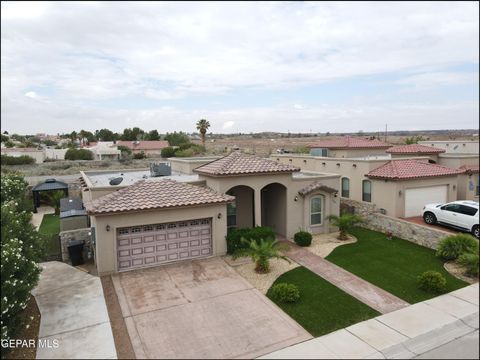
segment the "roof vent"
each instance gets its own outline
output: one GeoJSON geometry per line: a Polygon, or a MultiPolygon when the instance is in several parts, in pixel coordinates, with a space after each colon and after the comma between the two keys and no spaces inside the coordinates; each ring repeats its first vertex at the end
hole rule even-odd
{"type": "Polygon", "coordinates": [[[109,184],[112,185],[118,185],[123,181],[123,177],[116,177],[118,178],[114,178],[110,180],[109,184]]]}
{"type": "Polygon", "coordinates": [[[171,167],[169,163],[159,163],[151,162],[150,165],[150,173],[151,177],[166,176],[170,176],[171,174],[171,167]]]}

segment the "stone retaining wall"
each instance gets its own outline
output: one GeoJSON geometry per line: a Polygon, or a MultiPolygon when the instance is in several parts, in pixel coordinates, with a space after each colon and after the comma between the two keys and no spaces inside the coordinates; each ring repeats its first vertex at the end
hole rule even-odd
{"type": "Polygon", "coordinates": [[[88,259],[89,252],[93,258],[92,238],[91,233],[91,228],[81,228],[83,229],[78,229],[60,232],[59,236],[60,236],[61,245],[62,261],[69,263],[70,261],[68,250],[68,245],[71,240],[81,240],[85,241],[84,249],[83,250],[83,254],[84,260],[88,259]]]}
{"type": "Polygon", "coordinates": [[[392,217],[379,213],[374,204],[341,198],[341,207],[345,210],[351,209],[354,213],[364,218],[367,222],[361,226],[369,229],[385,233],[389,231],[395,236],[409,241],[432,249],[436,249],[440,241],[447,236],[452,234],[441,230],[417,224],[398,218],[392,217]]]}

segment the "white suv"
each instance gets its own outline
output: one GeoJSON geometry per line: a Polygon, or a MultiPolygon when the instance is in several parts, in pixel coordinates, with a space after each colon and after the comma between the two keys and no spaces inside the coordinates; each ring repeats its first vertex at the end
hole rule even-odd
{"type": "Polygon", "coordinates": [[[471,201],[456,201],[451,203],[441,204],[429,204],[424,206],[423,211],[423,218],[426,224],[431,224],[440,223],[454,227],[466,230],[472,233],[475,237],[479,238],[480,234],[479,225],[479,203],[471,201]]]}

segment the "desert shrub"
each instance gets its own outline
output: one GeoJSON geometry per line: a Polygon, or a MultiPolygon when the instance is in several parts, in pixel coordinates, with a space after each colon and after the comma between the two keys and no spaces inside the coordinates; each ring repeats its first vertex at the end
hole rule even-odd
{"type": "Polygon", "coordinates": [[[133,155],[133,159],[145,159],[146,157],[145,153],[142,150],[140,153],[136,153],[133,155]]]}
{"type": "Polygon", "coordinates": [[[161,150],[161,157],[165,158],[174,157],[175,155],[175,150],[174,148],[169,146],[170,147],[166,147],[161,150]]]}
{"type": "Polygon", "coordinates": [[[240,249],[244,249],[249,247],[248,243],[242,242],[241,239],[244,238],[250,240],[261,240],[259,239],[267,240],[271,240],[275,239],[275,234],[272,228],[268,227],[255,227],[253,228],[245,228],[233,229],[229,231],[226,238],[227,242],[227,253],[232,254],[236,251],[240,249]]]}
{"type": "Polygon", "coordinates": [[[417,283],[419,288],[427,292],[434,293],[440,293],[445,292],[446,288],[446,280],[444,276],[438,272],[434,271],[427,271],[420,275],[417,279],[417,283]]]}
{"type": "Polygon", "coordinates": [[[281,302],[285,302],[292,303],[298,301],[300,298],[300,292],[297,286],[293,284],[289,283],[280,283],[272,286],[270,290],[269,289],[270,294],[273,299],[281,302]]]}
{"type": "Polygon", "coordinates": [[[65,156],[65,160],[93,160],[94,157],[92,152],[90,150],[84,149],[79,149],[71,148],[66,151],[65,156]]]}
{"type": "Polygon", "coordinates": [[[466,273],[469,275],[474,276],[478,276],[479,274],[479,256],[477,252],[477,254],[469,253],[465,253],[461,255],[460,255],[457,261],[458,263],[466,268],[466,273]]]}
{"type": "Polygon", "coordinates": [[[305,247],[310,246],[312,241],[312,234],[308,233],[310,232],[302,231],[298,231],[300,232],[295,233],[294,238],[295,243],[300,246],[305,247]]]}
{"type": "Polygon", "coordinates": [[[27,155],[23,155],[18,157],[5,155],[1,155],[1,165],[17,165],[34,164],[36,160],[32,157],[27,155]]]}
{"type": "Polygon", "coordinates": [[[178,157],[190,157],[195,155],[194,150],[189,148],[188,149],[180,150],[180,149],[175,151],[175,156],[178,157]]]}
{"type": "Polygon", "coordinates": [[[1,278],[1,338],[7,340],[13,338],[17,335],[20,328],[24,325],[22,313],[26,306],[32,290],[38,281],[40,269],[36,262],[42,258],[44,249],[41,237],[30,222],[32,214],[26,207],[27,201],[26,194],[27,184],[22,177],[17,174],[10,174],[1,177],[1,251],[2,255],[1,278]]]}
{"type": "Polygon", "coordinates": [[[455,234],[457,235],[452,235],[445,238],[441,241],[437,249],[436,255],[446,260],[455,260],[461,255],[465,253],[469,253],[478,254],[479,248],[479,242],[475,238],[470,235],[466,234],[455,234]]]}
{"type": "Polygon", "coordinates": [[[127,155],[131,155],[132,153],[131,149],[126,146],[122,145],[118,145],[117,148],[117,149],[121,151],[121,154],[122,156],[127,155]]]}

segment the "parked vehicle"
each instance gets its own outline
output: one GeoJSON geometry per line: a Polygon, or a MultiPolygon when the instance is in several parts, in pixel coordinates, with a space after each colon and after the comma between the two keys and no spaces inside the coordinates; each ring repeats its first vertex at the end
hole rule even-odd
{"type": "Polygon", "coordinates": [[[423,218],[426,224],[432,224],[439,223],[471,232],[474,236],[478,238],[480,237],[479,223],[479,203],[472,201],[454,201],[454,202],[443,204],[429,204],[424,206],[423,211],[423,218]]]}

